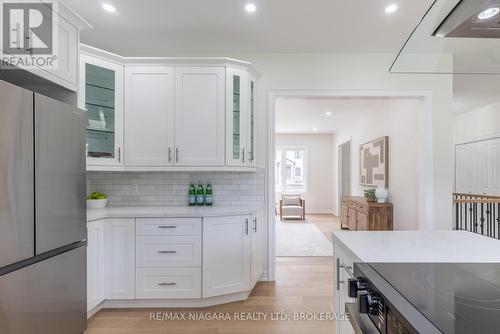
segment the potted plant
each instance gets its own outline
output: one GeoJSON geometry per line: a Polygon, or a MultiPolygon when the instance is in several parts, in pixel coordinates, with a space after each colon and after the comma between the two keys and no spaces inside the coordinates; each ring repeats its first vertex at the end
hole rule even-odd
{"type": "Polygon", "coordinates": [[[87,196],[87,208],[92,209],[104,208],[107,205],[108,199],[107,195],[103,194],[99,192],[94,192],[87,196]]]}
{"type": "Polygon", "coordinates": [[[377,200],[376,193],[376,189],[365,189],[364,192],[364,196],[368,202],[376,202],[377,200]]]}

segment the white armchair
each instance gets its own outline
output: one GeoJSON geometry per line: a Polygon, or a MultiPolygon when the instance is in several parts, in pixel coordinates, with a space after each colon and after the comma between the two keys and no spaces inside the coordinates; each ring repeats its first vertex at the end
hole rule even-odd
{"type": "Polygon", "coordinates": [[[282,194],[280,202],[280,218],[282,221],[284,217],[294,218],[298,218],[305,221],[305,201],[301,198],[300,194],[282,194]]]}

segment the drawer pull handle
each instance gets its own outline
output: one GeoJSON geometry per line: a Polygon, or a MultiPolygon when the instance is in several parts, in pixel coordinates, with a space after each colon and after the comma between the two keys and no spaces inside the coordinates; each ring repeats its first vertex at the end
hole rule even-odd
{"type": "Polygon", "coordinates": [[[174,225],[164,225],[162,226],[158,226],[159,229],[174,229],[178,227],[174,225]]]}
{"type": "Polygon", "coordinates": [[[160,254],[175,254],[178,252],[174,251],[170,251],[162,250],[157,252],[160,254]]]}
{"type": "Polygon", "coordinates": [[[165,283],[167,282],[161,282],[163,283],[158,283],[158,286],[164,287],[165,286],[176,286],[176,283],[175,282],[171,282],[165,283]]]}

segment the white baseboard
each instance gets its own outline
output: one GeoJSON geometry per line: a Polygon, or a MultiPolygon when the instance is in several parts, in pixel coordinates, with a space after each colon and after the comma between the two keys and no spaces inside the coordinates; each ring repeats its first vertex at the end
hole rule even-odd
{"type": "Polygon", "coordinates": [[[330,214],[334,215],[334,210],[332,209],[328,210],[306,210],[306,215],[309,214],[330,214]]]}
{"type": "Polygon", "coordinates": [[[270,281],[269,278],[269,272],[264,272],[259,280],[260,281],[264,282],[268,282],[270,281]]]}
{"type": "Polygon", "coordinates": [[[251,291],[246,291],[222,296],[199,299],[161,299],[155,300],[151,299],[143,300],[105,300],[87,313],[87,318],[89,318],[100,310],[108,308],[116,309],[119,308],[201,308],[219,305],[238,301],[242,301],[247,299],[251,291]]]}

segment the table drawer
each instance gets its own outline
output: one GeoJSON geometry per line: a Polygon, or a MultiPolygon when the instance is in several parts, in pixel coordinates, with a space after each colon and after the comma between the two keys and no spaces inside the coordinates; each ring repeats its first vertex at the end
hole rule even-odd
{"type": "Polygon", "coordinates": [[[201,218],[136,218],[136,235],[150,236],[165,235],[197,235],[201,234],[201,225],[202,223],[201,218]]]}
{"type": "Polygon", "coordinates": [[[201,298],[201,268],[138,268],[136,272],[136,299],[150,299],[201,298]]]}
{"type": "Polygon", "coordinates": [[[136,236],[136,267],[155,267],[178,266],[192,267],[201,266],[201,235],[196,235],[192,236],[136,236]]]}

